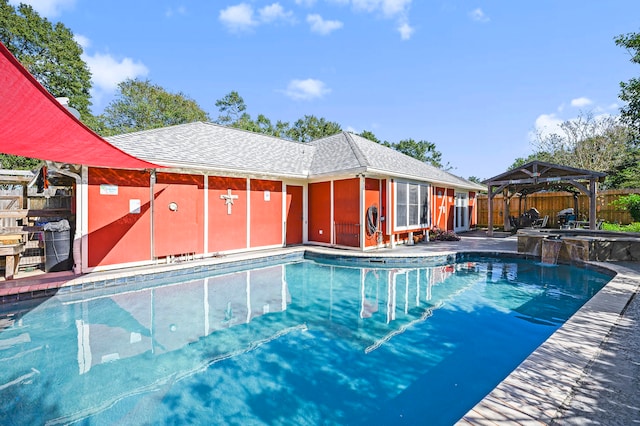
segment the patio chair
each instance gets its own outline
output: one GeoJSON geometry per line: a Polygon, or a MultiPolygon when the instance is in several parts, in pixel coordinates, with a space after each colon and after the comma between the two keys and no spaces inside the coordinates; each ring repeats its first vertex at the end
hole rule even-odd
{"type": "Polygon", "coordinates": [[[531,227],[534,228],[544,228],[548,225],[547,224],[549,217],[550,216],[546,215],[542,218],[537,219],[532,223],[531,227]]]}

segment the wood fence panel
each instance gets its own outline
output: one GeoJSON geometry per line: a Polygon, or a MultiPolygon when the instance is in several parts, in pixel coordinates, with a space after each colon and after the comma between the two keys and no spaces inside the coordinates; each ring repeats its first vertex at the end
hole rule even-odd
{"type": "MultiPolygon", "coordinates": [[[[539,211],[541,217],[549,215],[548,227],[559,227],[557,220],[558,212],[567,208],[574,207],[574,197],[572,193],[566,192],[540,192],[525,197],[513,196],[510,201],[509,214],[516,217],[533,207],[539,211]]],[[[632,223],[632,218],[628,212],[611,206],[611,202],[625,195],[634,193],[640,195],[640,189],[624,189],[620,190],[613,190],[599,191],[596,203],[597,219],[604,219],[606,222],[624,224],[632,223]]],[[[477,198],[478,226],[483,227],[488,226],[488,198],[486,194],[480,194],[477,198]]],[[[495,195],[493,204],[494,226],[499,227],[503,225],[503,195],[495,195]]],[[[585,194],[578,194],[577,199],[579,220],[588,220],[589,200],[585,194]]]]}

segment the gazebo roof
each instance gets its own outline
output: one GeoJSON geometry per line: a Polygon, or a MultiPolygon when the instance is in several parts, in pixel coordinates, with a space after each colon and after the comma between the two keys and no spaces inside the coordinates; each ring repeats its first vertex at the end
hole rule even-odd
{"type": "Polygon", "coordinates": [[[488,179],[483,182],[489,187],[499,187],[498,191],[508,187],[513,192],[518,192],[524,195],[545,190],[564,190],[571,191],[571,187],[576,187],[584,192],[585,187],[583,183],[591,181],[602,181],[606,177],[606,173],[599,172],[539,161],[533,161],[519,167],[488,179]]]}

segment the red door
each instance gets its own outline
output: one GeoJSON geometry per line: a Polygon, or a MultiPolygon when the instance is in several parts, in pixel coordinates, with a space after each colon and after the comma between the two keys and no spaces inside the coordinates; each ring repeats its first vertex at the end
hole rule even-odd
{"type": "Polygon", "coordinates": [[[164,257],[170,255],[174,255],[198,252],[198,230],[196,201],[199,195],[197,185],[166,183],[157,183],[154,189],[154,253],[156,257],[164,257]]]}
{"type": "Polygon", "coordinates": [[[303,187],[287,185],[286,190],[287,192],[286,197],[286,245],[299,244],[303,243],[303,187]]]}
{"type": "Polygon", "coordinates": [[[434,205],[435,211],[435,226],[442,230],[447,230],[447,191],[445,188],[437,187],[435,189],[435,201],[434,205]]]}

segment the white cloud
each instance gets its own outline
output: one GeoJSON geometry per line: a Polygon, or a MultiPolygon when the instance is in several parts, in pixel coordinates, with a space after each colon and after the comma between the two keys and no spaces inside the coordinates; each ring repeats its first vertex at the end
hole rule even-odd
{"type": "Polygon", "coordinates": [[[561,119],[554,114],[542,114],[536,118],[535,123],[534,129],[529,135],[530,140],[535,140],[538,138],[543,139],[553,134],[561,134],[561,130],[560,126],[565,120],[561,119]]]}
{"type": "Polygon", "coordinates": [[[275,21],[281,20],[293,22],[294,20],[293,12],[285,10],[278,2],[258,9],[257,13],[257,17],[254,17],[254,9],[250,4],[242,3],[237,5],[228,7],[220,11],[219,16],[220,21],[232,32],[236,32],[247,31],[263,23],[271,23],[275,21]]]}
{"type": "Polygon", "coordinates": [[[592,104],[593,102],[589,99],[585,97],[582,97],[571,100],[571,106],[581,108],[592,104]]]}
{"type": "Polygon", "coordinates": [[[283,20],[288,20],[292,19],[293,15],[292,11],[286,12],[284,9],[279,3],[275,3],[264,7],[259,10],[259,14],[261,22],[272,22],[280,19],[283,20]]]}
{"type": "Polygon", "coordinates": [[[165,16],[169,18],[170,17],[172,17],[176,15],[186,15],[187,11],[185,6],[180,6],[176,8],[168,8],[165,13],[165,16]]]}
{"type": "Polygon", "coordinates": [[[109,54],[97,53],[93,55],[82,54],[82,58],[87,64],[92,74],[92,81],[95,89],[101,92],[105,92],[110,93],[114,91],[119,83],[127,79],[134,79],[148,74],[149,70],[145,65],[130,58],[124,58],[119,61],[109,54]]]}
{"type": "Polygon", "coordinates": [[[90,39],[85,36],[78,34],[73,34],[73,39],[81,46],[83,50],[86,50],[91,44],[90,39]]]}
{"type": "Polygon", "coordinates": [[[339,21],[331,20],[324,20],[320,15],[316,14],[309,14],[306,19],[310,25],[311,31],[322,35],[326,35],[334,31],[343,27],[343,23],[339,21]]]}
{"type": "Polygon", "coordinates": [[[63,9],[71,9],[75,4],[76,0],[10,0],[9,3],[15,6],[21,3],[27,4],[33,7],[33,9],[41,15],[49,18],[59,16],[63,9]]]}
{"type": "Polygon", "coordinates": [[[473,20],[479,22],[488,22],[491,20],[490,19],[484,12],[481,8],[477,8],[470,12],[469,13],[469,17],[473,20]]]}
{"type": "Polygon", "coordinates": [[[220,11],[219,16],[220,21],[232,31],[240,31],[247,30],[257,25],[259,23],[254,20],[253,14],[254,12],[252,6],[245,3],[242,3],[237,5],[228,7],[220,11]]]}
{"type": "Polygon", "coordinates": [[[402,23],[398,28],[402,40],[409,40],[414,32],[416,30],[407,23],[402,23]]]}
{"type": "Polygon", "coordinates": [[[362,10],[368,12],[382,12],[387,17],[391,17],[406,13],[412,1],[413,0],[352,0],[352,4],[355,9],[362,10]]]}
{"type": "Polygon", "coordinates": [[[316,0],[295,0],[295,4],[304,6],[309,7],[313,6],[316,2],[316,0]]]}
{"type": "Polygon", "coordinates": [[[332,90],[326,88],[325,83],[319,80],[309,78],[305,80],[299,80],[295,79],[290,82],[284,92],[286,95],[295,100],[309,100],[317,98],[321,98],[332,90]]]}

